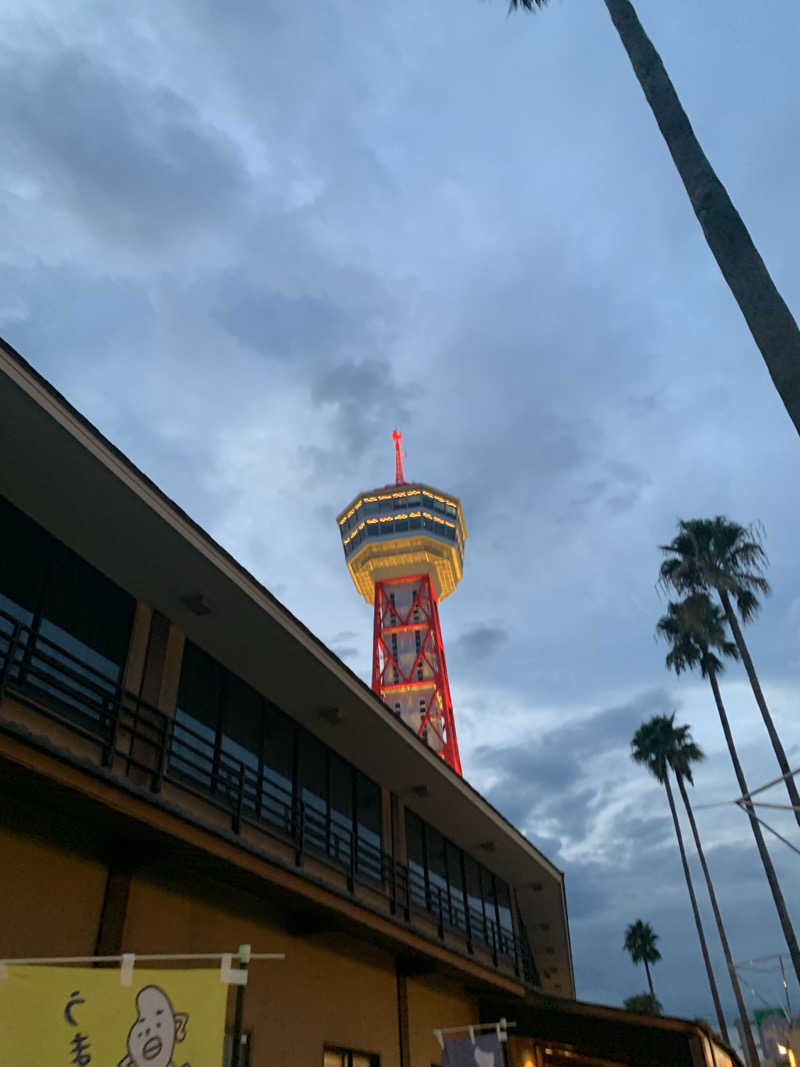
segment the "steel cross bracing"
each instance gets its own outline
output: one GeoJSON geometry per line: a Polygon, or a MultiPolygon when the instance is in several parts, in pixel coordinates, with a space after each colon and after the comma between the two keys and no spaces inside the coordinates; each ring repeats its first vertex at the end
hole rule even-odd
{"type": "Polygon", "coordinates": [[[462,773],[435,592],[429,574],[419,574],[375,582],[373,667],[372,688],[390,707],[398,703],[405,704],[405,712],[398,713],[458,774],[462,773]],[[413,634],[415,642],[410,650],[407,641],[405,654],[398,652],[398,640],[413,634]],[[417,702],[412,708],[408,694],[416,694],[417,702]],[[398,602],[405,598],[408,605],[404,611],[398,602]],[[408,604],[409,590],[413,593],[408,604]]]}

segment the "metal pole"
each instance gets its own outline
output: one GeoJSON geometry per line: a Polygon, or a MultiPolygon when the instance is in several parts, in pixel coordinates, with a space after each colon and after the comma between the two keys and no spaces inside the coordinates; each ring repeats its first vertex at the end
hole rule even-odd
{"type": "Polygon", "coordinates": [[[787,982],[782,957],[780,954],[778,957],[782,978],[786,998],[787,1012],[787,1016],[790,1026],[792,1025],[793,1021],[792,1013],[787,982]]]}
{"type": "MultiPolygon", "coordinates": [[[[236,989],[236,996],[231,1067],[241,1067],[242,1026],[245,988],[245,984],[239,984],[236,989]]],[[[251,951],[251,946],[248,944],[239,946],[239,956],[240,970],[247,972],[251,951]]]]}

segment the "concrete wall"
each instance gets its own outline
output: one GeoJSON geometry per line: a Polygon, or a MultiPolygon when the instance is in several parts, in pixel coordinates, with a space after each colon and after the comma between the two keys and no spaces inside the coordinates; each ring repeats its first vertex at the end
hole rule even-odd
{"type": "Polygon", "coordinates": [[[2,858],[0,884],[0,958],[15,958],[36,956],[89,955],[94,954],[106,884],[107,870],[102,864],[65,851],[43,840],[22,835],[5,827],[0,827],[0,854],[2,858]]]}
{"type": "MultiPolygon", "coordinates": [[[[160,953],[234,952],[240,944],[249,943],[254,952],[285,952],[284,961],[253,961],[245,996],[244,1027],[251,1032],[251,1067],[272,1067],[281,1062],[322,1067],[323,1047],[330,1046],[378,1055],[381,1067],[430,1067],[441,1062],[441,1052],[432,1032],[435,1027],[478,1022],[477,1002],[457,983],[441,977],[405,978],[409,1029],[408,1062],[401,1064],[397,960],[392,952],[326,924],[323,916],[300,912],[294,903],[272,897],[267,886],[262,895],[215,880],[203,869],[186,868],[173,853],[135,851],[133,873],[119,858],[111,868],[91,857],[107,846],[97,839],[92,847],[86,828],[54,810],[42,807],[33,823],[33,810],[21,802],[0,829],[0,849],[3,865],[0,881],[0,957],[94,955],[101,929],[113,952],[160,953]]],[[[229,1020],[232,1024],[235,990],[229,992],[229,1020]]]]}
{"type": "MultiPolygon", "coordinates": [[[[323,1046],[331,1045],[380,1055],[381,1067],[399,1067],[395,959],[389,954],[341,933],[327,932],[292,937],[281,925],[281,917],[275,906],[217,887],[206,893],[190,896],[174,886],[133,878],[123,939],[127,952],[232,952],[242,943],[250,943],[254,952],[285,952],[285,961],[253,961],[245,997],[244,1027],[251,1030],[251,1067],[272,1067],[279,1062],[321,1066],[323,1046]]],[[[229,1002],[229,1020],[233,1020],[233,990],[229,1002]]]]}
{"type": "Polygon", "coordinates": [[[408,980],[408,993],[410,1041],[410,1067],[430,1067],[435,1064],[441,1064],[442,1051],[432,1031],[437,1028],[475,1024],[480,1022],[477,1001],[469,996],[456,984],[445,983],[442,979],[417,978],[408,980]]]}

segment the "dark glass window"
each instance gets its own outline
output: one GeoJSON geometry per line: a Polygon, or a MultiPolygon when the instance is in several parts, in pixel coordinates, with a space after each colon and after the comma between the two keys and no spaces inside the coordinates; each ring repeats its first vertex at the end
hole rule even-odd
{"type": "Polygon", "coordinates": [[[438,916],[440,909],[440,903],[443,916],[448,914],[448,885],[445,855],[445,841],[441,834],[430,825],[426,825],[425,830],[429,889],[431,896],[432,911],[438,916]]]}
{"type": "Polygon", "coordinates": [[[345,864],[349,865],[354,821],[354,775],[352,766],[332,751],[330,757],[330,786],[331,856],[345,864]]]}
{"type": "Polygon", "coordinates": [[[123,673],[135,608],[135,599],[4,499],[0,497],[0,611],[11,617],[0,617],[0,634],[8,637],[16,620],[31,628],[30,634],[23,635],[17,665],[10,677],[54,696],[67,714],[103,731],[107,728],[110,703],[123,673]]]}
{"type": "Polygon", "coordinates": [[[382,823],[381,816],[381,794],[380,787],[360,771],[356,771],[355,781],[356,787],[356,824],[358,839],[358,868],[360,873],[377,880],[381,878],[382,823]]]}
{"type": "Polygon", "coordinates": [[[407,851],[412,904],[429,912],[438,919],[440,912],[444,922],[497,949],[500,954],[514,956],[514,940],[509,889],[506,884],[445,838],[433,827],[407,809],[406,816],[407,851]]]}
{"type": "Polygon", "coordinates": [[[464,858],[465,885],[472,937],[485,940],[486,936],[484,927],[483,906],[479,865],[473,858],[465,853],[464,858]]]}
{"type": "Polygon", "coordinates": [[[291,826],[294,769],[295,727],[291,720],[269,702],[265,702],[264,721],[263,775],[260,791],[260,803],[261,817],[288,831],[291,826]]]}
{"type": "Polygon", "coordinates": [[[309,846],[326,851],[327,830],[328,790],[327,748],[323,744],[310,734],[302,732],[299,737],[298,760],[298,778],[299,796],[305,807],[306,842],[309,846]]]}
{"type": "Polygon", "coordinates": [[[500,926],[502,930],[513,933],[513,926],[511,906],[510,893],[508,885],[499,878],[495,878],[495,883],[497,895],[497,907],[500,926]]]}
{"type": "Polygon", "coordinates": [[[40,601],[50,550],[50,537],[44,530],[7,501],[0,497],[0,609],[27,625],[31,623],[40,601]]]}
{"type": "Polygon", "coordinates": [[[466,931],[465,905],[463,885],[462,862],[461,850],[448,841],[446,847],[447,874],[448,878],[450,895],[450,908],[451,924],[462,931],[466,931]]]}
{"type": "Polygon", "coordinates": [[[427,911],[426,867],[423,822],[418,816],[407,810],[406,815],[406,837],[407,857],[409,872],[409,894],[412,905],[427,911]]]}
{"type": "Polygon", "coordinates": [[[170,762],[171,768],[183,776],[191,778],[208,789],[216,788],[217,743],[222,695],[223,674],[219,664],[194,644],[187,642],[184,649],[170,762]]]}
{"type": "Polygon", "coordinates": [[[46,583],[42,600],[41,630],[77,656],[90,659],[91,665],[109,677],[116,677],[125,660],[132,621],[132,598],[94,568],[61,545],[56,544],[52,566],[46,583]]]}
{"type": "Polygon", "coordinates": [[[488,943],[494,947],[497,943],[497,921],[494,876],[484,868],[481,868],[481,880],[483,896],[484,915],[488,943]]]}
{"type": "Polygon", "coordinates": [[[303,847],[324,852],[339,863],[350,865],[353,839],[359,844],[357,872],[368,878],[382,878],[381,789],[376,784],[295,723],[267,699],[189,641],[185,646],[169,770],[212,792],[232,808],[238,807],[241,788],[243,814],[275,825],[288,834],[299,835],[300,801],[303,814],[303,847]]]}
{"type": "Polygon", "coordinates": [[[257,808],[257,786],[261,764],[263,709],[263,697],[235,675],[227,674],[223,692],[220,750],[220,788],[227,790],[231,802],[235,803],[240,785],[243,791],[242,800],[244,809],[254,813],[257,808]]]}

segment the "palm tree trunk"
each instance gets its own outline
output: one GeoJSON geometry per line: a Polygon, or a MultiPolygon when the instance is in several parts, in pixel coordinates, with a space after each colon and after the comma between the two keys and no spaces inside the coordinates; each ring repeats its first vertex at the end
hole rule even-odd
{"type": "Polygon", "coordinates": [[[630,0],[605,0],[606,6],[667,145],[712,253],[742,313],[767,366],[768,371],[796,429],[800,434],[800,330],[772,280],[742,220],[702,149],[659,55],[643,28],[630,0]]]}
{"type": "Polygon", "coordinates": [[[690,824],[698,856],[705,879],[709,896],[735,997],[744,1040],[745,1057],[749,1067],[759,1067],[759,1059],[749,1023],[748,1015],[737,974],[734,966],[729,944],[712,882],[685,783],[682,776],[677,774],[677,782],[690,824]]]}
{"type": "MultiPolygon", "coordinates": [[[[753,834],[771,891],[795,972],[800,983],[800,950],[773,864],[769,855],[760,826],[755,817],[752,804],[746,802],[745,807],[749,817],[753,834]]],[[[708,675],[739,787],[743,796],[749,796],[747,785],[738,756],[715,674],[712,670],[708,675]]]]}
{"type": "Polygon", "coordinates": [[[780,768],[783,775],[787,790],[797,823],[800,825],[800,795],[784,750],[766,703],[747,645],[727,591],[718,588],[719,596],[750,682],[758,706],[760,710],[780,768]]]}
{"type": "Polygon", "coordinates": [[[643,960],[645,968],[651,996],[655,1002],[655,996],[653,983],[649,966],[647,959],[643,960]]]}
{"type": "Polygon", "coordinates": [[[698,906],[687,859],[682,835],[668,774],[663,778],[678,843],[679,850],[701,949],[710,989],[721,1033],[725,1041],[729,1043],[725,1018],[721,1005],[717,985],[711,964],[698,906]]]}

